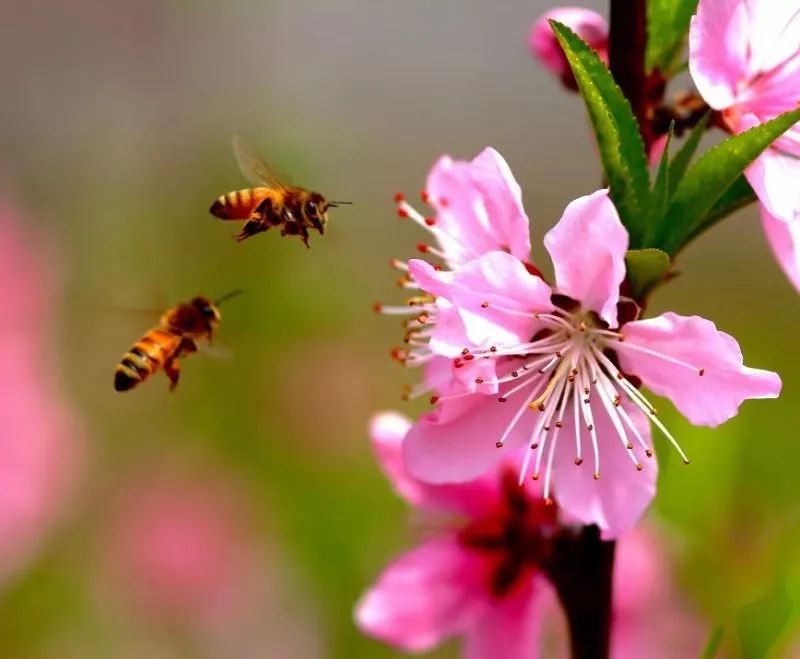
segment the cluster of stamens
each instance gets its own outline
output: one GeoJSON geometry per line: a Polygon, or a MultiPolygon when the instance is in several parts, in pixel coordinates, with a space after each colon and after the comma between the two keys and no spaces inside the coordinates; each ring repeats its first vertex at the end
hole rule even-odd
{"type": "MultiPolygon", "coordinates": [[[[493,345],[482,349],[466,348],[452,362],[454,369],[462,369],[477,359],[495,360],[495,378],[475,377],[472,390],[446,396],[431,396],[431,403],[436,404],[482,392],[495,392],[497,404],[517,406],[510,421],[495,442],[500,449],[526,413],[539,414],[528,442],[530,450],[523,461],[519,479],[521,483],[533,464],[531,479],[538,480],[544,475],[544,498],[550,502],[551,477],[554,456],[567,415],[571,415],[576,467],[584,464],[584,442],[588,441],[594,465],[593,478],[600,479],[600,453],[592,401],[598,401],[607,414],[624,451],[637,471],[645,469],[639,455],[651,458],[654,451],[640,431],[623,403],[639,408],[665,436],[688,465],[689,460],[677,441],[657,415],[657,410],[640,391],[638,378],[623,373],[618,364],[617,353],[638,352],[686,369],[702,378],[705,370],[666,354],[625,341],[623,331],[612,331],[594,314],[584,312],[572,305],[556,306],[548,313],[525,312],[500,308],[487,301],[480,308],[531,318],[539,329],[530,341],[514,345],[493,345]]],[[[406,366],[420,366],[435,358],[428,345],[436,321],[437,309],[435,299],[428,295],[418,295],[410,298],[405,306],[376,305],[376,311],[384,314],[410,316],[405,322],[404,347],[392,350],[392,357],[406,366]]],[[[397,195],[398,212],[432,231],[436,222],[419,214],[402,196],[397,195]]],[[[394,258],[390,264],[402,272],[399,283],[405,289],[420,290],[408,273],[406,262],[394,258]]],[[[405,389],[404,399],[417,398],[431,391],[424,383],[405,389]]],[[[436,248],[420,244],[420,251],[442,257],[436,248]]]]}

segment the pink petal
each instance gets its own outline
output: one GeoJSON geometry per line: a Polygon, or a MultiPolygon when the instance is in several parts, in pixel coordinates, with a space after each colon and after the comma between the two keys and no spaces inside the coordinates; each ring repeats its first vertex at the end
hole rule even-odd
{"type": "Polygon", "coordinates": [[[603,61],[608,62],[608,26],[603,16],[595,11],[578,7],[559,7],[549,11],[536,20],[530,31],[528,41],[531,54],[559,78],[571,72],[565,56],[552,30],[548,21],[552,19],[568,26],[593,48],[597,51],[603,61]]]}
{"type": "Polygon", "coordinates": [[[470,260],[494,250],[507,251],[523,261],[528,260],[530,253],[529,221],[523,207],[521,190],[504,158],[490,146],[470,162],[454,160],[448,156],[441,157],[431,170],[427,183],[427,191],[432,204],[437,207],[436,222],[437,237],[451,267],[455,268],[470,260]]]}
{"type": "Polygon", "coordinates": [[[763,204],[761,210],[762,225],[769,243],[778,262],[795,288],[800,292],[800,221],[784,222],[770,213],[763,204]]]}
{"type": "MultiPolygon", "coordinates": [[[[597,434],[600,460],[600,480],[594,479],[594,465],[590,434],[584,426],[580,427],[583,463],[579,466],[575,464],[576,452],[573,415],[568,414],[560,434],[554,458],[553,487],[556,500],[566,518],[585,524],[598,524],[604,539],[617,538],[635,526],[647,509],[655,494],[658,468],[655,457],[648,458],[634,437],[629,434],[636,456],[643,467],[643,471],[637,471],[603,405],[595,399],[591,403],[595,429],[597,434]]],[[[637,428],[642,438],[651,446],[649,424],[643,413],[632,405],[624,403],[624,408],[637,428]]]]}
{"type": "Polygon", "coordinates": [[[494,251],[467,263],[457,271],[438,271],[428,263],[418,260],[409,260],[409,269],[417,284],[425,291],[435,296],[444,298],[457,307],[461,316],[468,339],[475,345],[483,345],[509,343],[513,344],[529,340],[536,323],[533,313],[551,311],[554,305],[550,302],[551,288],[540,278],[529,274],[522,262],[508,253],[494,251]]]}
{"type": "Polygon", "coordinates": [[[403,440],[413,423],[405,416],[396,412],[382,412],[373,416],[370,422],[369,432],[375,452],[382,469],[397,493],[414,506],[431,510],[440,510],[472,516],[480,514],[496,505],[498,497],[498,480],[495,473],[486,473],[480,478],[464,483],[449,485],[430,485],[417,480],[407,473],[403,462],[402,449],[403,440]]]}
{"type": "Polygon", "coordinates": [[[696,15],[692,18],[689,37],[689,69],[694,82],[703,99],[714,109],[721,110],[734,105],[741,82],[745,80],[749,70],[748,54],[749,38],[749,25],[746,2],[742,0],[701,0],[696,15]]]}
{"type": "Polygon", "coordinates": [[[531,581],[500,600],[494,600],[484,613],[467,631],[464,654],[465,659],[536,659],[540,656],[539,647],[541,643],[541,618],[538,591],[549,587],[543,578],[532,578],[531,581]]]}
{"type": "Polygon", "coordinates": [[[800,158],[782,154],[775,149],[770,148],[761,155],[746,171],[747,178],[762,203],[773,215],[786,222],[800,222],[800,158]]]}
{"type": "Polygon", "coordinates": [[[781,382],[779,376],[772,372],[745,367],[739,346],[733,337],[717,330],[713,323],[698,316],[684,317],[671,312],[657,317],[625,324],[624,330],[625,340],[617,350],[624,371],[638,376],[655,393],[669,398],[683,415],[696,425],[716,426],[737,414],[739,405],[748,398],[776,398],[780,392],[781,382]],[[652,351],[668,357],[660,357],[646,351],[652,351]],[[679,360],[682,364],[673,363],[670,359],[679,360]]]}
{"type": "Polygon", "coordinates": [[[796,55],[800,49],[800,1],[796,0],[757,0],[748,4],[750,24],[748,34],[750,49],[750,67],[751,75],[768,72],[796,55]]]}
{"type": "Polygon", "coordinates": [[[448,483],[470,481],[514,453],[514,449],[523,445],[532,432],[536,419],[535,414],[524,412],[507,437],[503,448],[497,448],[496,443],[501,437],[524,401],[521,393],[504,403],[499,403],[496,397],[476,394],[453,401],[444,402],[434,411],[422,416],[409,432],[403,447],[406,468],[415,477],[430,483],[448,483]]]}
{"type": "Polygon", "coordinates": [[[625,253],[628,247],[628,235],[606,190],[601,190],[588,196],[582,197],[570,203],[558,224],[545,235],[544,243],[554,263],[557,291],[582,303],[584,308],[594,310],[612,327],[616,327],[617,321],[616,307],[619,297],[619,287],[625,276],[625,253]]]}
{"type": "Polygon", "coordinates": [[[403,555],[387,568],[372,588],[362,597],[355,610],[356,623],[363,632],[406,651],[417,652],[429,650],[448,637],[465,632],[485,610],[488,602],[481,580],[483,576],[480,558],[477,554],[464,551],[454,535],[429,541],[403,555]]]}

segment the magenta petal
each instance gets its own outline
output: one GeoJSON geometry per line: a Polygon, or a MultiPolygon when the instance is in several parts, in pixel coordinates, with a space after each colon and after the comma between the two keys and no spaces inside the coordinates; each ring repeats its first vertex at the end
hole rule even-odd
{"type": "Polygon", "coordinates": [[[405,464],[409,472],[421,480],[431,483],[448,483],[469,481],[481,475],[488,469],[513,453],[514,448],[523,445],[532,432],[537,417],[531,413],[524,413],[506,438],[504,448],[497,448],[496,444],[525,400],[520,395],[500,404],[495,397],[476,394],[450,402],[440,403],[440,407],[420,419],[409,432],[403,447],[405,464]]]}
{"type": "Polygon", "coordinates": [[[544,243],[554,263],[557,291],[581,302],[584,308],[596,311],[612,328],[617,326],[617,304],[619,297],[619,287],[625,277],[625,253],[628,247],[628,235],[606,190],[601,190],[590,195],[579,198],[568,205],[559,223],[545,235],[544,243]]]}
{"type": "Polygon", "coordinates": [[[657,317],[627,324],[624,328],[625,341],[617,349],[623,370],[641,378],[645,385],[658,394],[669,398],[683,415],[696,425],[716,426],[737,414],[739,405],[748,398],[777,398],[781,388],[781,381],[777,373],[745,367],[739,345],[733,337],[717,330],[712,322],[697,316],[685,317],[672,313],[666,313],[657,317]]]}
{"type": "MultiPolygon", "coordinates": [[[[638,460],[643,466],[642,472],[637,470],[602,404],[595,400],[591,403],[600,457],[599,480],[594,478],[594,466],[590,435],[585,427],[580,427],[583,463],[579,466],[575,464],[576,452],[573,415],[566,415],[554,458],[553,488],[556,500],[565,516],[583,524],[598,524],[604,539],[617,538],[635,526],[647,509],[655,494],[658,468],[655,456],[647,458],[645,452],[629,432],[629,439],[634,445],[634,451],[638,460]]],[[[625,403],[625,409],[644,440],[651,446],[649,424],[643,413],[632,405],[625,403]]]]}
{"type": "Polygon", "coordinates": [[[596,11],[579,7],[559,7],[548,11],[534,22],[529,34],[528,41],[530,52],[548,69],[561,78],[570,71],[569,66],[565,56],[549,24],[549,20],[555,20],[569,27],[595,50],[596,50],[603,61],[608,62],[608,26],[604,17],[596,11]]]}
{"type": "Polygon", "coordinates": [[[409,269],[416,282],[424,291],[447,300],[458,308],[468,338],[474,345],[501,344],[513,344],[529,340],[536,322],[532,314],[552,310],[551,289],[541,278],[530,274],[520,260],[504,252],[491,252],[466,264],[457,271],[439,271],[425,261],[413,260],[409,261],[409,269]]]}
{"type": "Polygon", "coordinates": [[[730,107],[735,103],[740,82],[744,80],[748,72],[749,25],[746,2],[742,0],[701,0],[696,14],[691,21],[689,40],[689,68],[694,82],[705,101],[714,109],[720,110],[730,107]]]}
{"type": "Polygon", "coordinates": [[[376,583],[362,598],[356,607],[355,616],[359,628],[367,634],[407,651],[418,652],[431,649],[444,639],[465,632],[490,604],[480,581],[483,575],[478,555],[464,551],[454,535],[427,542],[401,556],[385,570],[376,583]]]}
{"type": "Polygon", "coordinates": [[[763,204],[761,210],[762,225],[769,243],[779,264],[795,288],[800,292],[800,221],[784,222],[773,215],[763,204]]]}
{"type": "Polygon", "coordinates": [[[431,170],[427,183],[427,192],[432,204],[437,207],[436,222],[436,235],[451,267],[457,267],[490,251],[500,250],[509,252],[521,260],[528,260],[530,253],[529,221],[523,207],[521,190],[505,160],[496,150],[488,147],[470,162],[454,160],[448,156],[441,157],[431,170]]]}
{"type": "Polygon", "coordinates": [[[541,578],[532,578],[529,582],[517,588],[514,592],[499,600],[494,600],[484,613],[469,629],[466,634],[464,653],[465,659],[537,659],[540,655],[539,648],[541,644],[541,620],[538,590],[548,588],[547,583],[541,578]]]}

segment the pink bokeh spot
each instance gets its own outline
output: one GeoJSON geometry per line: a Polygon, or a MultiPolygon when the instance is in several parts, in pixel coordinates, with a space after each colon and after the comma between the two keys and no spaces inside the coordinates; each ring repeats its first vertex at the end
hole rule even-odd
{"type": "Polygon", "coordinates": [[[78,475],[81,442],[76,417],[57,388],[57,373],[49,356],[51,335],[50,313],[53,302],[52,277],[44,265],[45,259],[21,233],[15,213],[6,204],[0,204],[0,284],[3,290],[3,303],[0,307],[0,422],[0,562],[0,576],[5,576],[33,557],[37,546],[62,514],[78,475]]]}

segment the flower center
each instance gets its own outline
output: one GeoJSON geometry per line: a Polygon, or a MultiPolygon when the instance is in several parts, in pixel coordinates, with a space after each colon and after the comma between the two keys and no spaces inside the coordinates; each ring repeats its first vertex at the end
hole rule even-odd
{"type": "Polygon", "coordinates": [[[502,499],[497,510],[485,516],[472,521],[459,531],[459,541],[466,547],[485,556],[488,562],[488,587],[492,595],[498,598],[506,596],[517,586],[526,580],[531,570],[538,569],[551,550],[551,541],[556,525],[556,507],[545,505],[544,500],[531,498],[519,487],[514,469],[507,469],[502,474],[501,487],[502,499]]]}

